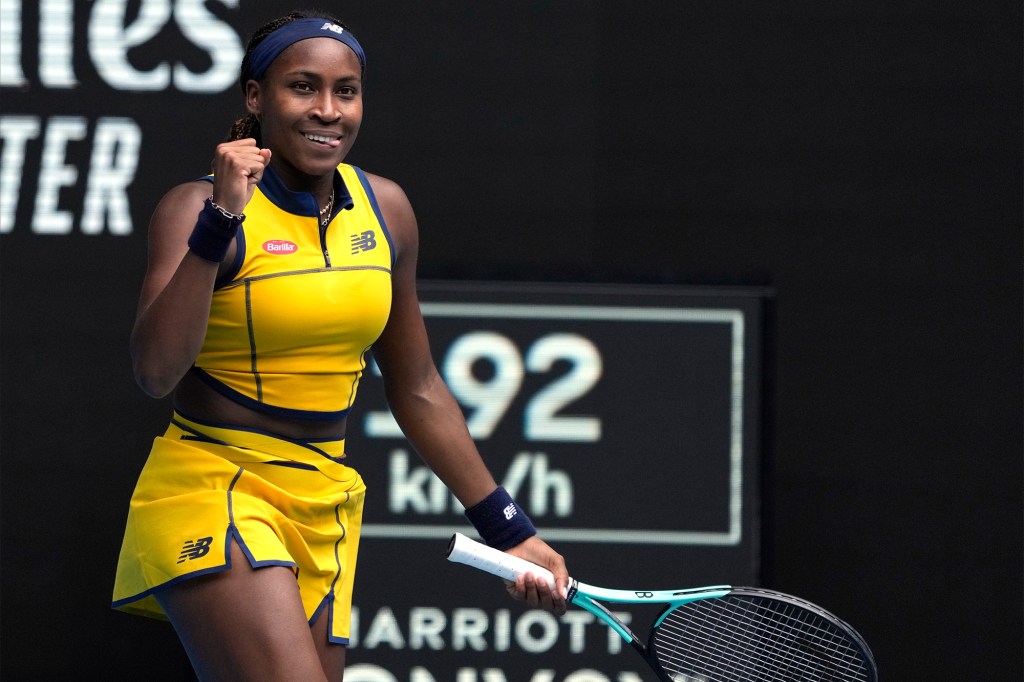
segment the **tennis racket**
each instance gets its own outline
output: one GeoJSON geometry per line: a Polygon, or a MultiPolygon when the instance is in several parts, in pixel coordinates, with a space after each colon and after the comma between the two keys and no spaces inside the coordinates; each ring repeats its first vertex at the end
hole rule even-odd
{"type": "MultiPolygon", "coordinates": [[[[663,682],[757,682],[782,681],[877,682],[877,669],[868,645],[854,629],[818,606],[792,596],[768,590],[723,585],[679,590],[622,590],[597,587],[570,578],[567,600],[601,619],[638,652],[663,682]],[[598,601],[622,604],[665,604],[651,627],[647,645],[598,601]]],[[[448,560],[474,567],[513,582],[518,575],[530,573],[554,587],[555,581],[549,570],[475,541],[457,532],[448,545],[448,560]]]]}

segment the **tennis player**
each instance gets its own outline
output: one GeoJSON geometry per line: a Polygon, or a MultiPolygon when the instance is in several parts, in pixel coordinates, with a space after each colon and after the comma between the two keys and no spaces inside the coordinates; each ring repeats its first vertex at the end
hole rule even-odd
{"type": "Polygon", "coordinates": [[[113,593],[114,608],[171,621],[202,680],[342,680],[365,489],[359,474],[344,463],[346,422],[370,348],[381,371],[390,408],[412,445],[467,509],[467,516],[487,543],[547,567],[558,578],[555,590],[529,575],[508,586],[513,597],[558,613],[564,612],[568,577],[563,558],[537,537],[529,518],[491,476],[468,433],[462,414],[432,362],[416,292],[417,222],[401,187],[343,162],[357,137],[363,115],[364,50],[350,31],[334,17],[295,12],[265,25],[249,41],[239,77],[248,114],[234,124],[230,140],[216,147],[212,175],[173,187],[160,201],[151,220],[149,259],[130,345],[136,379],[146,393],[158,398],[173,393],[174,411],[166,432],[156,438],[131,500],[113,593]]]}

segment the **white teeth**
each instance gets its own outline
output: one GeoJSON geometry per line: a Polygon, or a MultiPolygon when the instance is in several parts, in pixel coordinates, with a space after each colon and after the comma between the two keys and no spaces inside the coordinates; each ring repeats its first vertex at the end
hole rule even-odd
{"type": "Polygon", "coordinates": [[[309,140],[317,142],[326,143],[330,142],[334,140],[334,138],[318,135],[308,134],[304,136],[306,136],[309,140]]]}

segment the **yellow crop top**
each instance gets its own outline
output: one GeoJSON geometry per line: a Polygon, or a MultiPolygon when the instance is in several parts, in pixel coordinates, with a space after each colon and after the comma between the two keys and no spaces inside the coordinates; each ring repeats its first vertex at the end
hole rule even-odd
{"type": "Polygon", "coordinates": [[[383,330],[389,316],[394,249],[377,202],[363,171],[343,163],[335,175],[335,208],[327,228],[320,232],[318,203],[312,194],[290,192],[270,166],[245,210],[246,218],[237,236],[237,254],[228,272],[218,280],[213,294],[207,334],[192,371],[221,394],[251,409],[289,418],[331,420],[344,417],[353,404],[365,363],[364,355],[383,330]]]}

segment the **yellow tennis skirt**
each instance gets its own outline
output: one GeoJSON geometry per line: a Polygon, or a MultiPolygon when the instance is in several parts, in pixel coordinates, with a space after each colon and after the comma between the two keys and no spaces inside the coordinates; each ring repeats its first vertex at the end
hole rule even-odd
{"type": "Polygon", "coordinates": [[[288,566],[295,572],[306,616],[311,623],[327,611],[330,642],[348,644],[353,585],[365,490],[360,474],[343,464],[344,440],[320,441],[293,441],[257,431],[218,427],[188,419],[176,412],[165,434],[155,440],[132,497],[117,568],[112,605],[115,609],[166,620],[166,616],[153,595],[181,581],[230,568],[229,542],[236,541],[253,567],[288,566]]]}

